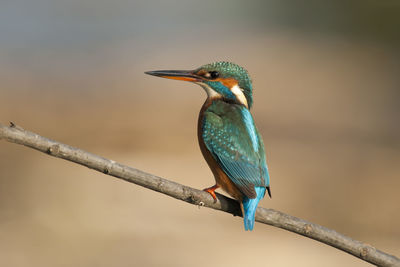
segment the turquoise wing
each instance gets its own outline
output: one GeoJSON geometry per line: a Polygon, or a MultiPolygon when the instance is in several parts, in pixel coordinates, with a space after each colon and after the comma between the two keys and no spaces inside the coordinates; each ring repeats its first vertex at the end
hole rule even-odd
{"type": "Polygon", "coordinates": [[[243,194],[250,198],[255,198],[257,195],[254,187],[265,187],[269,186],[269,178],[264,149],[263,141],[256,128],[252,117],[247,108],[237,105],[232,105],[222,102],[218,103],[214,103],[205,111],[202,123],[202,138],[207,148],[218,163],[222,169],[243,194]]]}

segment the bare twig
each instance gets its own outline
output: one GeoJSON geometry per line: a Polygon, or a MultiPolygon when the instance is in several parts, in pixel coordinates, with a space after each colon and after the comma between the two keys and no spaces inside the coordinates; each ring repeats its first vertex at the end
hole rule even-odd
{"type": "MultiPolygon", "coordinates": [[[[239,204],[233,199],[217,194],[218,200],[214,203],[213,199],[208,193],[164,179],[131,167],[125,166],[116,162],[87,152],[40,136],[34,133],[25,130],[11,122],[10,127],[0,124],[0,139],[4,139],[10,142],[23,145],[40,151],[50,155],[71,161],[101,172],[153,190],[192,204],[204,206],[229,213],[235,216],[242,216],[239,204]]],[[[305,236],[341,250],[370,263],[381,266],[400,266],[400,259],[394,256],[390,255],[362,242],[354,240],[335,231],[289,215],[272,209],[259,208],[257,210],[256,221],[262,223],[271,225],[277,227],[305,236]]]]}

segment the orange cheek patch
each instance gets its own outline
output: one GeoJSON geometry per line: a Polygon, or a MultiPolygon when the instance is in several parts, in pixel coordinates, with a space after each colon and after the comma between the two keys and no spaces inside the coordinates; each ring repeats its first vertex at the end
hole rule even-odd
{"type": "Polygon", "coordinates": [[[234,87],[236,85],[238,85],[238,83],[236,79],[232,78],[217,78],[219,79],[215,79],[215,81],[219,81],[220,82],[225,86],[230,89],[234,87]]]}
{"type": "Polygon", "coordinates": [[[194,82],[199,81],[195,78],[188,77],[172,76],[162,76],[160,77],[176,80],[185,81],[194,82]]]}

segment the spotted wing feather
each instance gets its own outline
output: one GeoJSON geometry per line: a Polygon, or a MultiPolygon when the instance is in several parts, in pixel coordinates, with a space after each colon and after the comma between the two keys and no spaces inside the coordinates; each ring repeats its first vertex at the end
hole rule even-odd
{"type": "Polygon", "coordinates": [[[265,187],[269,185],[269,179],[265,156],[264,148],[262,140],[255,126],[252,118],[248,110],[244,106],[227,104],[221,101],[220,103],[214,103],[205,111],[202,126],[202,135],[205,145],[222,169],[243,194],[250,198],[256,198],[255,186],[260,187],[265,187]]]}

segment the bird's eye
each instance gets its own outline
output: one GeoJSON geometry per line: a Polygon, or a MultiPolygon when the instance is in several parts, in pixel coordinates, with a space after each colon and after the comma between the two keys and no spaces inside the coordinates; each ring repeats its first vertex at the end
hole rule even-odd
{"type": "Polygon", "coordinates": [[[217,71],[211,71],[210,73],[209,71],[210,78],[215,79],[219,77],[219,72],[217,71]]]}

